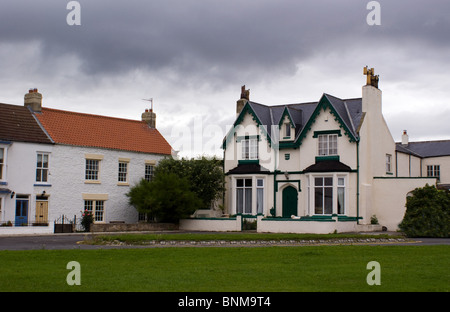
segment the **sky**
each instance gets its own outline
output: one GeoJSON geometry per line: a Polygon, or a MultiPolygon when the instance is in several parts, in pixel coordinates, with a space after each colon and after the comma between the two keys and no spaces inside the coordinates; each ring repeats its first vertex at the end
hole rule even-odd
{"type": "Polygon", "coordinates": [[[267,105],[298,103],[316,101],[325,93],[344,99],[361,97],[366,78],[363,74],[363,66],[375,68],[383,98],[383,114],[395,141],[401,141],[402,130],[407,130],[411,141],[450,139],[450,107],[447,100],[450,96],[450,1],[446,0],[338,0],[153,0],[149,1],[65,0],[0,0],[0,103],[23,105],[23,98],[30,88],[37,88],[43,95],[43,106],[59,109],[139,120],[143,111],[151,105],[146,99],[152,98],[157,128],[181,157],[222,156],[221,142],[236,118],[236,102],[240,96],[242,84],[250,91],[250,100],[267,105]]]}

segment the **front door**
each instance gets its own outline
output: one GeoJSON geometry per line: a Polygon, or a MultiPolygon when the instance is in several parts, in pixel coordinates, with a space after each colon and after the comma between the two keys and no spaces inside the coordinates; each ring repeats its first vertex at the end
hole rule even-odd
{"type": "Polygon", "coordinates": [[[15,222],[15,226],[20,226],[24,225],[26,226],[28,222],[28,199],[17,199],[16,202],[16,211],[15,222]]]}
{"type": "Polygon", "coordinates": [[[48,222],[48,201],[36,201],[36,209],[35,222],[39,224],[43,224],[48,222]]]}
{"type": "Polygon", "coordinates": [[[292,186],[288,186],[283,190],[282,197],[282,216],[286,218],[290,218],[293,215],[297,216],[297,210],[298,194],[297,190],[293,187],[292,186]]]}

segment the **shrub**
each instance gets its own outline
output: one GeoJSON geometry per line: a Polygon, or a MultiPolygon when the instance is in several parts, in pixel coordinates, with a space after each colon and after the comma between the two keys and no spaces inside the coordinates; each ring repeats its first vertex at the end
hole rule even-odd
{"type": "Polygon", "coordinates": [[[179,219],[185,218],[194,213],[196,209],[202,205],[202,201],[197,196],[190,188],[190,183],[186,178],[182,178],[175,174],[171,173],[159,173],[151,182],[145,181],[143,178],[136,186],[132,187],[127,195],[129,198],[129,203],[135,207],[139,212],[148,214],[152,218],[159,222],[178,222],[179,219]]]}
{"type": "Polygon", "coordinates": [[[402,221],[399,225],[399,227],[408,237],[449,237],[450,227],[450,193],[447,191],[439,190],[434,186],[429,186],[428,184],[422,188],[417,188],[412,192],[412,196],[407,198],[405,215],[402,221]]]}
{"type": "Polygon", "coordinates": [[[89,232],[90,230],[90,228],[93,222],[94,221],[92,212],[87,210],[85,210],[82,214],[81,226],[82,225],[84,229],[84,231],[89,232]]]}

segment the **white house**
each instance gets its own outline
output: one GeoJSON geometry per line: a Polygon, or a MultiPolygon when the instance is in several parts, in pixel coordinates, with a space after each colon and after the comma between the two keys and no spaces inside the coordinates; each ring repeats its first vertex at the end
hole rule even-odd
{"type": "MultiPolygon", "coordinates": [[[[37,225],[41,226],[47,224],[47,199],[43,191],[48,185],[49,174],[48,169],[49,158],[53,150],[52,142],[38,125],[29,108],[22,106],[0,104],[0,232],[7,232],[10,226],[37,225]]],[[[32,227],[27,232],[42,231],[42,227],[32,227]]]]}
{"type": "MultiPolygon", "coordinates": [[[[22,149],[30,150],[14,160],[14,155],[21,155],[13,149],[18,143],[10,144],[12,140],[0,135],[0,147],[4,146],[3,166],[4,178],[2,182],[2,212],[0,221],[5,222],[13,219],[19,198],[29,198],[28,214],[38,210],[38,206],[42,204],[45,208],[42,213],[42,220],[54,221],[64,215],[71,219],[80,218],[83,210],[93,211],[95,223],[108,223],[116,221],[128,223],[136,223],[140,217],[135,209],[129,205],[126,195],[130,188],[142,178],[151,179],[153,175],[153,168],[162,158],[171,156],[172,148],[155,127],[156,115],[152,110],[146,110],[139,121],[73,112],[42,107],[42,95],[34,88],[25,97],[25,106],[19,106],[0,104],[0,108],[13,108],[24,112],[28,120],[34,122],[35,128],[41,135],[39,145],[27,141],[22,149]],[[22,175],[28,176],[25,181],[22,175]]],[[[14,129],[10,125],[8,133],[13,133],[14,129]]],[[[26,139],[31,133],[23,133],[26,139]]],[[[7,118],[9,123],[15,123],[7,118]]]]}
{"type": "MultiPolygon", "coordinates": [[[[315,232],[319,233],[372,230],[383,226],[390,230],[396,230],[404,215],[407,194],[416,188],[429,184],[436,184],[436,175],[425,174],[426,168],[437,163],[433,159],[414,151],[413,143],[406,147],[395,143],[382,114],[382,93],[378,86],[378,76],[373,75],[373,69],[365,68],[364,72],[367,76],[367,84],[362,86],[362,98],[340,99],[326,93],[316,102],[269,106],[250,101],[249,90],[242,89],[241,97],[237,102],[236,121],[224,140],[224,168],[226,179],[225,207],[228,214],[259,215],[257,227],[260,232],[315,232]],[[421,165],[408,174],[406,161],[409,157],[423,160],[410,160],[421,165]],[[374,216],[378,219],[379,226],[372,226],[374,216]]],[[[443,174],[443,166],[450,170],[450,150],[437,155],[441,161],[441,182],[450,182],[450,178],[443,174]]]]}

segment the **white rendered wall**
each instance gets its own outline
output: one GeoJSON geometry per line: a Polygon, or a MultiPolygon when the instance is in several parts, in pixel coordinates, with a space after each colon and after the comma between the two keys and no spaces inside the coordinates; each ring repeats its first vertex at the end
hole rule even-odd
{"type": "Polygon", "coordinates": [[[138,214],[135,208],[128,204],[128,198],[125,194],[144,177],[146,161],[154,161],[156,165],[159,160],[163,159],[164,155],[147,154],[107,149],[84,147],[55,145],[53,155],[53,160],[51,164],[51,188],[47,189],[49,196],[49,220],[53,220],[64,214],[72,219],[75,214],[79,218],[84,208],[84,198],[93,198],[106,199],[104,205],[104,222],[117,221],[124,221],[128,223],[138,222],[138,214]],[[101,155],[99,183],[91,183],[85,180],[85,164],[87,155],[101,155]],[[128,168],[128,185],[119,185],[118,180],[118,168],[119,158],[129,159],[128,168]]]}

